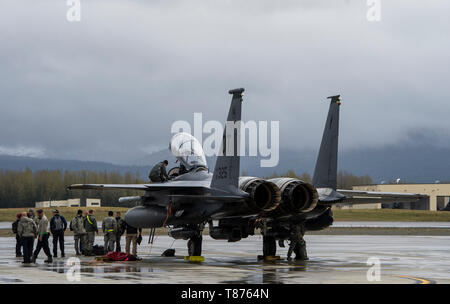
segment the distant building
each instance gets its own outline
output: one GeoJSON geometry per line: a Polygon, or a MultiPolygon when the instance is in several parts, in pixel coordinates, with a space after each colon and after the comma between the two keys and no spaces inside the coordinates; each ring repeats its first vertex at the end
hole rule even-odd
{"type": "MultiPolygon", "coordinates": [[[[377,204],[371,204],[370,208],[394,208],[403,209],[426,210],[434,211],[441,210],[445,208],[449,208],[450,196],[450,183],[426,183],[422,184],[380,184],[368,185],[354,186],[353,190],[388,192],[416,193],[425,195],[428,197],[416,202],[406,203],[395,203],[383,204],[379,203],[377,204]]],[[[358,208],[364,208],[364,205],[354,205],[358,208]]],[[[370,206],[366,206],[367,209],[370,206]]]]}
{"type": "Polygon", "coordinates": [[[61,207],[80,207],[84,206],[89,207],[101,207],[101,199],[97,199],[87,198],[83,201],[79,198],[74,198],[76,199],[60,200],[56,200],[46,201],[36,202],[35,204],[35,208],[40,208],[61,207]]]}
{"type": "Polygon", "coordinates": [[[93,199],[87,198],[86,201],[86,207],[101,207],[101,199],[93,199]]]}

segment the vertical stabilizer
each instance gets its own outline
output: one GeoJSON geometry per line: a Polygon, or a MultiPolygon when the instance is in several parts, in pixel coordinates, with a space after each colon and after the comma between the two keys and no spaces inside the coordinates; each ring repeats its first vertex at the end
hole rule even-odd
{"type": "Polygon", "coordinates": [[[244,88],[230,90],[229,93],[233,95],[222,140],[221,153],[217,158],[211,183],[211,187],[213,188],[225,190],[230,190],[238,187],[240,168],[240,158],[239,154],[240,136],[240,129],[235,128],[227,130],[231,124],[240,123],[241,118],[242,95],[244,88]],[[233,147],[227,145],[233,144],[233,147]]]}
{"type": "Polygon", "coordinates": [[[338,145],[339,123],[339,109],[341,104],[339,95],[327,97],[331,100],[327,120],[325,126],[321,144],[315,168],[313,179],[313,185],[317,188],[330,188],[336,191],[337,185],[337,165],[338,145]]]}

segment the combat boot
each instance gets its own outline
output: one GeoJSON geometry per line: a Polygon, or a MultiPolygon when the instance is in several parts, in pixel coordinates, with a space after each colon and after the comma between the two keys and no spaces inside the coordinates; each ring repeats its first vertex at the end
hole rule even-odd
{"type": "Polygon", "coordinates": [[[47,260],[43,261],[46,263],[52,263],[53,261],[53,260],[52,256],[48,256],[47,260]]]}
{"type": "Polygon", "coordinates": [[[307,244],[303,241],[299,243],[299,247],[298,254],[296,254],[296,260],[301,260],[305,261],[310,259],[307,256],[306,245],[307,244]]]}

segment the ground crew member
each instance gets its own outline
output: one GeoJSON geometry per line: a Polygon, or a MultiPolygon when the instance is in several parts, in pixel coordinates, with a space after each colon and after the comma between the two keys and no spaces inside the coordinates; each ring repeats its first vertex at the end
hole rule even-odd
{"type": "Polygon", "coordinates": [[[138,229],[130,225],[125,222],[126,238],[126,253],[130,255],[130,247],[131,241],[133,244],[133,249],[132,253],[135,257],[137,254],[137,244],[138,230],[139,232],[139,236],[143,235],[142,234],[142,228],[138,229]]]}
{"type": "Polygon", "coordinates": [[[31,258],[33,251],[34,240],[37,235],[37,228],[36,224],[32,219],[27,217],[27,213],[23,212],[17,228],[17,234],[20,238],[21,243],[23,246],[23,257],[24,259],[23,263],[27,264],[31,263],[31,258]]]}
{"type": "Polygon", "coordinates": [[[124,232],[125,224],[124,220],[121,217],[121,212],[116,212],[116,217],[115,217],[117,224],[116,243],[116,247],[115,251],[117,252],[121,252],[121,243],[120,245],[121,237],[124,232]]]}
{"type": "Polygon", "coordinates": [[[166,168],[168,164],[168,162],[169,161],[165,160],[164,161],[157,164],[153,167],[149,175],[149,179],[153,182],[163,182],[168,180],[168,176],[166,172],[166,168]]]}
{"type": "Polygon", "coordinates": [[[290,243],[288,252],[287,256],[288,260],[292,260],[291,259],[292,252],[295,252],[296,256],[295,259],[298,260],[308,260],[306,249],[306,243],[304,240],[305,229],[304,224],[301,224],[297,225],[291,225],[291,230],[290,243]]]}
{"type": "Polygon", "coordinates": [[[116,238],[117,230],[117,222],[115,218],[113,216],[113,211],[109,211],[108,213],[108,217],[105,218],[102,223],[102,228],[104,236],[104,248],[106,252],[114,251],[114,246],[116,238]]]}
{"type": "Polygon", "coordinates": [[[38,223],[38,219],[36,218],[34,210],[31,207],[28,211],[27,216],[33,220],[33,222],[34,220],[37,226],[38,223]]]}
{"type": "Polygon", "coordinates": [[[57,255],[57,250],[58,240],[61,252],[61,257],[65,257],[64,248],[64,233],[67,228],[67,222],[65,218],[61,215],[60,215],[58,210],[54,209],[52,212],[53,216],[50,221],[50,230],[52,234],[53,238],[53,255],[56,259],[57,255]]]}
{"type": "Polygon", "coordinates": [[[54,261],[50,252],[48,240],[49,238],[48,223],[49,225],[48,220],[44,213],[42,209],[38,209],[37,212],[38,224],[37,228],[38,242],[35,250],[33,256],[32,262],[35,263],[41,249],[43,249],[45,254],[47,255],[47,260],[43,261],[46,263],[51,263],[54,261]]]}
{"type": "Polygon", "coordinates": [[[78,210],[76,216],[71,220],[70,229],[74,234],[75,247],[76,255],[78,256],[82,254],[83,253],[83,249],[87,248],[86,243],[86,230],[84,226],[84,221],[83,212],[82,210],[78,210]]]}
{"type": "Polygon", "coordinates": [[[86,246],[85,251],[85,255],[90,256],[94,255],[93,251],[93,247],[95,240],[95,233],[99,234],[98,233],[98,231],[97,222],[94,216],[94,212],[91,208],[86,216],[86,218],[84,222],[85,229],[87,234],[86,246]]]}
{"type": "Polygon", "coordinates": [[[13,232],[16,236],[16,257],[22,257],[22,247],[21,238],[18,234],[18,225],[22,216],[22,213],[18,213],[16,216],[16,220],[12,223],[12,230],[13,232]]]}

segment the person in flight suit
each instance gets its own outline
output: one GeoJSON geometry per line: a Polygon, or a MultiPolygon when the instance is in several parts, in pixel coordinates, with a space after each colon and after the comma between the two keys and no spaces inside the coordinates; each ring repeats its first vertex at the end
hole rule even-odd
{"type": "Polygon", "coordinates": [[[86,230],[87,233],[86,248],[83,248],[86,256],[92,256],[94,255],[93,250],[93,248],[95,240],[95,233],[99,234],[98,233],[98,231],[97,222],[94,216],[94,210],[90,209],[84,221],[84,226],[86,230]]]}
{"type": "Polygon", "coordinates": [[[297,260],[308,260],[306,248],[306,243],[304,240],[305,229],[304,224],[300,224],[296,225],[291,225],[291,230],[290,243],[288,252],[287,256],[288,260],[292,260],[291,259],[292,252],[295,252],[296,257],[294,258],[297,260]]]}
{"type": "Polygon", "coordinates": [[[153,182],[163,182],[168,180],[168,176],[166,170],[167,164],[168,166],[168,162],[169,161],[165,160],[164,161],[157,164],[153,167],[149,175],[149,179],[153,182]]]}
{"type": "Polygon", "coordinates": [[[117,222],[115,218],[113,216],[113,211],[109,211],[108,213],[108,217],[105,218],[102,223],[102,228],[104,235],[104,248],[106,252],[114,251],[114,246],[116,238],[117,230],[117,222]]]}

